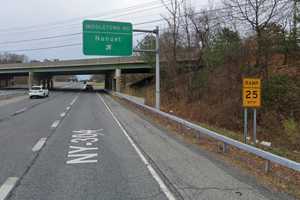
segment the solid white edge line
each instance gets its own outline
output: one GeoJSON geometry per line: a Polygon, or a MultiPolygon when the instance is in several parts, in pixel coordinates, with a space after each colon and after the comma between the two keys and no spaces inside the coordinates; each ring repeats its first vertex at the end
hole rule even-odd
{"type": "Polygon", "coordinates": [[[51,126],[51,128],[56,128],[60,122],[61,121],[57,120],[53,122],[51,126]]]}
{"type": "Polygon", "coordinates": [[[5,200],[8,196],[17,183],[19,179],[18,177],[9,177],[3,184],[0,188],[0,200],[5,200]]]}
{"type": "Polygon", "coordinates": [[[107,109],[122,131],[123,133],[129,141],[137,153],[148,169],[150,173],[159,185],[161,189],[169,200],[176,200],[176,199],[160,177],[148,161],[137,146],[128,134],[127,132],[119,121],[109,107],[105,102],[103,98],[98,93],[97,95],[101,100],[107,109]]]}
{"type": "Polygon", "coordinates": [[[39,151],[44,145],[46,142],[47,138],[40,138],[40,140],[36,143],[32,149],[33,152],[39,151]]]}
{"type": "Polygon", "coordinates": [[[60,117],[63,117],[67,114],[64,112],[60,114],[60,117]]]}

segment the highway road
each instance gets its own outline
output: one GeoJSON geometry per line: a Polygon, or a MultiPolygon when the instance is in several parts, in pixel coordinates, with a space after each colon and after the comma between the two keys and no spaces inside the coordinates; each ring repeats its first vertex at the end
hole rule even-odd
{"type": "Polygon", "coordinates": [[[68,90],[52,92],[49,98],[29,100],[28,98],[13,102],[0,107],[0,200],[6,199],[17,200],[51,200],[55,199],[90,200],[112,200],[147,199],[151,200],[192,199],[210,199],[214,200],[235,199],[254,199],[258,200],[275,199],[293,199],[287,195],[272,191],[258,184],[254,179],[234,168],[226,165],[208,153],[192,146],[185,144],[162,127],[155,125],[124,107],[103,92],[89,93],[68,90]]]}

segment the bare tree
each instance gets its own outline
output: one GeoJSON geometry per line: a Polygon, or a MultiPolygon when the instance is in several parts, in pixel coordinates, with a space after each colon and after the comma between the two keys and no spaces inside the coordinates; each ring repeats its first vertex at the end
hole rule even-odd
{"type": "Polygon", "coordinates": [[[299,36],[300,20],[300,2],[297,0],[289,0],[293,2],[292,8],[292,12],[290,12],[292,16],[291,19],[292,22],[291,27],[292,28],[291,35],[292,36],[291,39],[292,39],[294,44],[292,48],[293,48],[294,51],[298,49],[297,40],[299,36]]]}
{"type": "Polygon", "coordinates": [[[190,22],[189,24],[190,20],[189,18],[191,7],[189,6],[188,8],[187,4],[187,0],[184,0],[184,15],[183,26],[185,33],[187,42],[187,46],[190,50],[191,46],[191,39],[190,22]]]}
{"type": "Polygon", "coordinates": [[[197,15],[192,8],[189,13],[189,17],[192,24],[193,28],[195,32],[196,42],[195,40],[196,45],[200,48],[206,48],[209,46],[209,42],[211,35],[211,26],[208,14],[206,11],[202,11],[201,13],[197,15]]]}
{"type": "Polygon", "coordinates": [[[256,33],[256,41],[257,45],[256,52],[256,66],[263,67],[259,65],[264,64],[263,68],[266,70],[267,64],[265,63],[261,63],[262,53],[263,53],[262,44],[262,31],[272,22],[279,22],[282,16],[282,13],[287,5],[289,0],[224,0],[224,5],[229,9],[231,9],[233,17],[244,22],[247,22],[256,33]]]}
{"type": "Polygon", "coordinates": [[[21,63],[28,62],[28,57],[24,55],[13,54],[11,53],[2,53],[4,54],[0,54],[0,64],[18,63],[21,63]]]}
{"type": "Polygon", "coordinates": [[[172,0],[169,2],[168,0],[168,4],[164,1],[166,0],[161,0],[164,6],[167,10],[171,16],[172,17],[164,17],[168,25],[172,35],[172,53],[173,59],[175,62],[176,64],[177,57],[177,53],[176,48],[177,50],[177,44],[179,37],[179,31],[181,19],[181,12],[183,0],[172,0]]]}

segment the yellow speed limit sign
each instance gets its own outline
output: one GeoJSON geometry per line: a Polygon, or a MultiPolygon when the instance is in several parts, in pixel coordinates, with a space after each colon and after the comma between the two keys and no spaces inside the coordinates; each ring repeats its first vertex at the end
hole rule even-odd
{"type": "Polygon", "coordinates": [[[244,78],[243,81],[243,107],[260,107],[261,105],[261,79],[257,78],[244,78]]]}

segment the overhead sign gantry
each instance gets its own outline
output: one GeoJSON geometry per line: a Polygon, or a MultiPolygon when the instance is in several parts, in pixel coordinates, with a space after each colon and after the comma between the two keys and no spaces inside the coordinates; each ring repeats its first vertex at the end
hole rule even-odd
{"type": "Polygon", "coordinates": [[[155,91],[156,100],[155,107],[160,110],[160,78],[159,55],[159,28],[152,30],[133,29],[132,24],[127,22],[102,21],[94,20],[83,20],[83,53],[86,55],[116,56],[131,56],[133,52],[144,52],[155,53],[156,66],[156,70],[155,74],[156,78],[156,93],[155,91]],[[151,33],[156,35],[156,45],[155,49],[133,49],[132,44],[133,38],[133,32],[151,33]]]}

